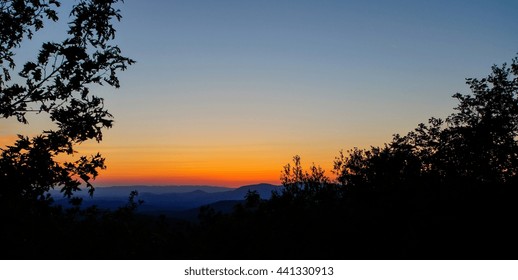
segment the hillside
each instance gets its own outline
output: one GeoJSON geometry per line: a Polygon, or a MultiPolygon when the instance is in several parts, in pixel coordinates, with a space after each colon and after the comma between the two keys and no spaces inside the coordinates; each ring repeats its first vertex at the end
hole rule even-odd
{"type": "MultiPolygon", "coordinates": [[[[232,206],[244,199],[248,191],[257,191],[261,198],[268,199],[271,197],[272,191],[278,191],[283,187],[269,184],[257,184],[244,186],[237,188],[230,188],[210,186],[125,186],[103,187],[97,188],[93,197],[89,197],[85,191],[79,196],[83,198],[83,207],[87,207],[95,205],[103,209],[115,209],[124,205],[127,203],[130,192],[135,190],[139,192],[138,199],[145,201],[138,209],[137,213],[146,214],[165,214],[169,216],[184,216],[193,217],[198,212],[198,208],[205,205],[214,205],[216,210],[227,212],[232,210],[232,206]]],[[[63,198],[57,189],[50,193],[53,195],[56,204],[65,206],[69,205],[67,199],[63,198]]]]}

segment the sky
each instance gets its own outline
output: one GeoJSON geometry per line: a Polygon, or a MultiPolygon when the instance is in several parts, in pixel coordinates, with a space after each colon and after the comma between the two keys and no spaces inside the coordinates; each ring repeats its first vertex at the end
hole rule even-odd
{"type": "MultiPolygon", "coordinates": [[[[149,1],[127,0],[120,6],[123,20],[116,24],[117,32],[116,42],[127,56],[138,62],[120,74],[121,88],[98,87],[93,91],[104,98],[106,107],[115,117],[114,127],[106,131],[102,143],[86,142],[77,147],[81,153],[103,153],[108,167],[93,184],[99,186],[144,184],[151,185],[213,185],[233,187],[262,182],[278,184],[281,170],[296,155],[300,155],[304,166],[314,163],[323,167],[331,178],[333,160],[341,150],[378,146],[390,141],[394,133],[405,134],[432,116],[444,118],[453,112],[456,102],[451,97],[455,92],[470,93],[464,78],[487,76],[492,65],[511,61],[518,53],[518,1],[400,1],[322,1],[288,0],[182,1],[160,0],[149,1]]],[[[42,131],[48,123],[33,115],[28,127],[11,120],[0,120],[0,144],[10,144],[16,133],[32,134],[42,131]]],[[[41,31],[34,41],[62,38],[64,29],[58,26],[41,31]]],[[[22,58],[35,57],[37,43],[27,42],[18,55],[22,58]]]]}

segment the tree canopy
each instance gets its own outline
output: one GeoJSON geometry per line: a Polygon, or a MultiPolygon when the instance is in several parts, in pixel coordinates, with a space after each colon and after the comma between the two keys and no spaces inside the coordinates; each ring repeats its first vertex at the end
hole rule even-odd
{"type": "Polygon", "coordinates": [[[297,156],[281,170],[282,191],[273,194],[271,200],[262,200],[252,208],[238,207],[232,214],[225,216],[212,215],[212,222],[205,221],[205,228],[210,236],[216,238],[228,248],[221,256],[227,258],[243,255],[241,244],[248,244],[250,254],[243,257],[278,258],[308,258],[399,259],[458,259],[516,258],[517,243],[513,222],[518,215],[516,208],[518,173],[518,57],[509,65],[493,66],[492,71],[486,78],[478,79],[472,78],[465,80],[473,93],[464,95],[459,93],[452,96],[459,101],[452,114],[445,119],[433,117],[405,135],[395,134],[392,140],[380,147],[356,148],[339,154],[335,159],[332,177],[328,177],[323,169],[313,164],[307,171],[303,168],[301,158],[297,156]],[[254,244],[256,238],[262,240],[254,244]]]}
{"type": "Polygon", "coordinates": [[[400,184],[420,178],[440,182],[455,182],[466,181],[482,184],[507,184],[516,182],[518,173],[518,58],[513,58],[511,65],[493,66],[492,71],[487,77],[482,79],[470,78],[466,80],[473,94],[464,95],[457,92],[454,96],[459,102],[454,112],[444,120],[437,118],[430,118],[427,124],[422,123],[413,131],[404,136],[396,134],[391,142],[382,147],[373,147],[367,150],[353,149],[347,158],[341,157],[336,160],[335,170],[338,174],[337,180],[341,185],[353,186],[367,183],[374,187],[381,185],[400,184]]]}
{"type": "Polygon", "coordinates": [[[455,94],[458,104],[451,115],[444,119],[432,117],[405,135],[394,134],[392,140],[380,147],[358,148],[339,153],[334,162],[333,176],[327,176],[322,168],[313,164],[306,172],[298,155],[281,170],[282,191],[273,193],[270,200],[262,200],[258,193],[249,191],[242,203],[237,203],[231,213],[220,213],[209,206],[200,208],[199,223],[172,222],[161,215],[158,220],[133,214],[142,201],[136,200],[137,192],[132,192],[126,205],[113,212],[94,207],[80,208],[73,195],[83,183],[93,192],[91,181],[105,165],[102,155],[82,156],[71,162],[57,160],[61,156],[74,154],[76,145],[89,140],[101,141],[104,130],[113,126],[113,117],[104,107],[103,98],[90,91],[93,85],[119,86],[118,73],[135,62],[122,55],[120,48],[112,43],[116,33],[112,23],[121,19],[120,11],[115,7],[119,0],[78,0],[69,12],[67,37],[62,42],[44,42],[33,60],[19,64],[15,55],[25,40],[29,40],[49,22],[59,20],[60,2],[53,0],[0,0],[0,116],[27,123],[29,113],[48,117],[56,126],[32,137],[19,135],[16,142],[0,151],[0,221],[6,230],[0,231],[0,240],[11,243],[2,251],[2,256],[24,258],[116,258],[267,259],[416,259],[465,259],[516,258],[518,243],[514,222],[518,214],[516,207],[518,175],[518,56],[509,65],[493,66],[488,77],[466,79],[472,94],[455,94]],[[51,207],[47,191],[58,186],[76,207],[69,208],[51,207]]]}
{"type": "Polygon", "coordinates": [[[73,162],[58,162],[55,157],[74,154],[76,145],[91,139],[102,141],[103,130],[112,126],[114,117],[104,107],[103,98],[89,91],[92,85],[108,85],[116,88],[120,86],[117,73],[125,69],[135,61],[122,55],[121,49],[112,43],[116,32],[112,22],[122,19],[120,10],[115,7],[119,0],[81,0],[76,2],[68,13],[68,29],[65,40],[58,42],[43,42],[34,60],[24,62],[18,73],[14,73],[18,65],[15,54],[25,40],[31,40],[34,34],[45,28],[48,22],[60,21],[60,10],[61,2],[54,0],[1,0],[0,5],[0,67],[2,71],[0,78],[0,117],[5,118],[16,118],[19,122],[27,124],[27,114],[38,114],[38,118],[47,116],[57,128],[45,130],[39,135],[32,137],[19,135],[17,140],[12,146],[2,149],[0,160],[0,199],[22,198],[30,200],[45,199],[44,195],[50,188],[61,187],[66,196],[70,197],[82,184],[86,184],[90,192],[94,190],[91,179],[97,177],[99,169],[105,168],[104,159],[101,155],[83,156],[73,162]]]}

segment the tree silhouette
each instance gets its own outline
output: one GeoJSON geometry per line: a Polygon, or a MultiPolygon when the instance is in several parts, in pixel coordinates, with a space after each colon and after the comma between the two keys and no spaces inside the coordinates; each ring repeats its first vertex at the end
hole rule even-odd
{"type": "Polygon", "coordinates": [[[121,19],[120,12],[112,6],[119,1],[81,0],[72,8],[68,37],[60,43],[44,42],[35,62],[25,62],[17,79],[10,79],[15,68],[14,51],[48,20],[57,21],[59,1],[15,0],[0,2],[0,61],[3,73],[0,77],[0,113],[3,118],[14,118],[23,123],[27,122],[26,115],[32,113],[48,116],[58,127],[31,138],[22,136],[11,146],[2,149],[0,161],[0,221],[6,229],[0,232],[0,240],[11,243],[0,254],[12,258],[161,259],[412,259],[516,259],[518,250],[517,232],[514,225],[518,212],[516,208],[518,173],[518,57],[509,65],[493,66],[491,74],[482,79],[466,79],[472,95],[455,94],[458,104],[446,119],[431,118],[405,135],[395,134],[391,141],[380,147],[356,148],[339,154],[335,160],[331,178],[315,163],[305,170],[298,155],[281,171],[282,191],[272,194],[271,200],[261,199],[257,191],[249,191],[242,204],[236,206],[232,213],[217,212],[209,206],[200,207],[198,223],[167,220],[163,215],[158,221],[133,213],[143,201],[137,200],[137,192],[131,192],[127,204],[114,211],[106,211],[96,207],[80,208],[81,200],[72,196],[83,182],[93,191],[90,181],[104,165],[104,159],[99,154],[60,164],[55,158],[75,153],[75,145],[91,139],[102,141],[102,131],[112,126],[112,117],[103,106],[103,99],[90,93],[89,86],[97,84],[119,87],[116,73],[135,61],[122,56],[119,48],[109,44],[116,33],[110,22],[121,19]],[[65,209],[48,206],[51,199],[45,192],[60,185],[75,207],[65,209]]]}
{"type": "Polygon", "coordinates": [[[94,189],[90,181],[98,175],[98,170],[104,168],[104,158],[99,154],[81,157],[75,161],[61,163],[55,159],[59,156],[75,154],[75,145],[91,139],[102,141],[102,130],[112,126],[112,115],[104,108],[103,99],[89,92],[93,84],[120,87],[116,72],[124,70],[135,61],[122,55],[118,46],[110,44],[116,35],[112,22],[121,19],[120,11],[113,6],[120,0],[80,0],[71,8],[68,24],[67,38],[60,42],[44,42],[35,60],[24,63],[16,79],[12,79],[17,64],[14,58],[15,52],[22,44],[24,40],[32,39],[34,33],[45,28],[45,21],[58,21],[59,1],[51,0],[2,0],[0,4],[0,66],[2,70],[0,77],[0,115],[4,118],[16,118],[19,122],[27,124],[26,114],[35,113],[39,116],[47,116],[56,125],[56,129],[43,131],[40,135],[31,138],[19,135],[17,140],[13,145],[2,149],[0,161],[0,200],[22,199],[27,200],[41,200],[49,189],[60,186],[64,195],[70,197],[84,182],[92,195],[94,189]]]}
{"type": "Polygon", "coordinates": [[[518,58],[514,58],[509,68],[506,64],[492,67],[492,73],[483,79],[467,78],[467,82],[472,92],[471,96],[458,93],[452,96],[460,102],[454,112],[444,120],[437,118],[430,118],[427,124],[420,123],[417,128],[404,136],[395,134],[391,142],[381,147],[372,147],[368,149],[355,149],[348,151],[347,157],[342,153],[336,158],[334,167],[338,183],[345,186],[367,186],[371,187],[394,186],[425,179],[439,182],[452,181],[458,182],[464,180],[480,183],[515,183],[518,171],[518,58]]]}
{"type": "MultiPolygon", "coordinates": [[[[307,171],[302,167],[300,156],[294,156],[292,164],[287,164],[281,172],[284,191],[263,202],[257,211],[246,216],[246,223],[262,225],[253,229],[261,236],[273,232],[282,237],[284,242],[280,244],[271,239],[272,246],[285,248],[291,251],[286,258],[312,258],[316,252],[330,258],[487,258],[491,256],[498,258],[515,258],[514,252],[518,245],[511,225],[518,215],[514,205],[518,195],[516,188],[518,161],[518,59],[514,58],[511,65],[493,66],[491,75],[482,79],[467,79],[472,95],[454,94],[459,103],[445,120],[431,117],[427,124],[420,123],[416,129],[404,135],[395,134],[392,140],[381,147],[357,148],[339,154],[335,159],[333,171],[336,177],[332,180],[325,176],[323,170],[314,165],[307,171]],[[350,240],[344,244],[339,240],[350,240]]],[[[245,230],[238,234],[251,234],[245,230]]]]}
{"type": "Polygon", "coordinates": [[[462,95],[458,93],[453,96],[459,100],[459,105],[455,108],[457,112],[447,118],[448,125],[447,136],[449,146],[444,148],[455,161],[460,163],[457,169],[461,176],[470,176],[485,182],[507,182],[517,175],[518,165],[518,58],[514,58],[510,68],[505,64],[500,67],[494,65],[490,75],[482,79],[467,79],[467,83],[471,89],[474,95],[462,95]]]}
{"type": "Polygon", "coordinates": [[[301,159],[298,155],[293,157],[293,166],[290,164],[285,165],[282,173],[281,174],[281,181],[284,187],[283,192],[286,195],[295,197],[300,196],[306,199],[312,196],[327,185],[330,179],[325,175],[325,171],[319,166],[312,165],[308,171],[304,170],[301,163],[301,159]]]}

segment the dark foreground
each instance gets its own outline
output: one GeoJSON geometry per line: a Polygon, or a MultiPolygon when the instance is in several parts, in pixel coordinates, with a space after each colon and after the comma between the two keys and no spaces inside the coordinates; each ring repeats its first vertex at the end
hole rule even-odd
{"type": "Polygon", "coordinates": [[[431,185],[416,188],[408,186],[390,192],[381,190],[341,190],[337,188],[322,189],[312,194],[301,190],[297,193],[286,192],[273,196],[271,200],[262,201],[251,191],[244,203],[237,205],[231,214],[219,214],[208,208],[201,209],[198,223],[168,219],[163,216],[146,216],[135,214],[133,210],[139,204],[134,201],[115,211],[106,212],[93,208],[85,210],[64,209],[42,206],[36,211],[28,212],[23,209],[37,209],[37,206],[10,207],[1,212],[2,226],[1,237],[3,248],[0,254],[2,259],[517,259],[518,236],[515,224],[518,210],[516,206],[517,190],[509,185],[479,185],[437,186],[431,185]]]}

